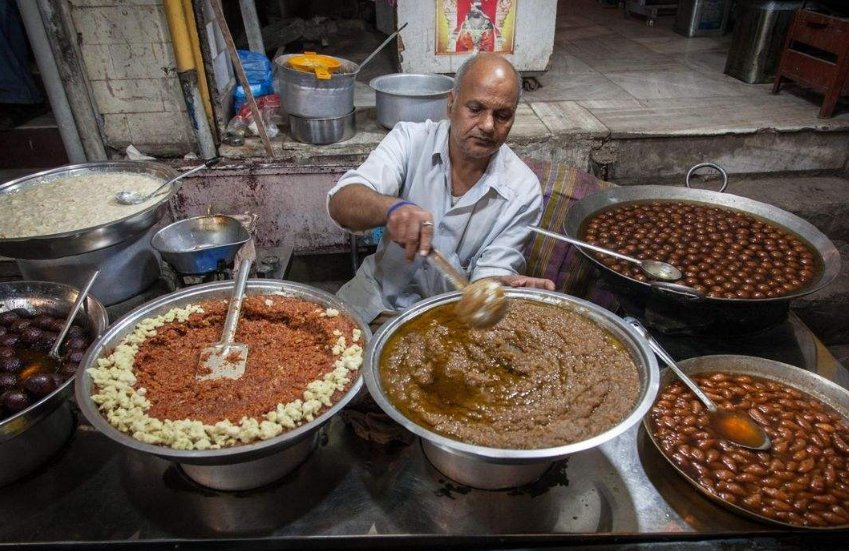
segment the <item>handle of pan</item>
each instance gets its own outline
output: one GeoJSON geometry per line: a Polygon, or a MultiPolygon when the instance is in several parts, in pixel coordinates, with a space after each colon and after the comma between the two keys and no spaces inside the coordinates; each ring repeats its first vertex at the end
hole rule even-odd
{"type": "Polygon", "coordinates": [[[705,300],[705,294],[695,288],[685,285],[673,283],[657,281],[650,282],[651,290],[657,293],[688,302],[700,302],[705,300]]]}
{"type": "Polygon", "coordinates": [[[717,170],[723,176],[723,183],[718,192],[721,193],[726,190],[728,183],[728,176],[726,171],[716,163],[708,162],[697,164],[690,168],[686,176],[685,183],[687,188],[692,188],[691,183],[691,178],[695,171],[701,168],[709,167],[717,170]]]}

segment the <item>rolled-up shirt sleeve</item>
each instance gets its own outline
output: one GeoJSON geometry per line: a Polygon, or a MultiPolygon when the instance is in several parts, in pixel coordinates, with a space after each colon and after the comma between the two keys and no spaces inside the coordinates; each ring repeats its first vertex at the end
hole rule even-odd
{"type": "MultiPolygon", "coordinates": [[[[348,170],[328,193],[326,200],[326,208],[329,215],[329,203],[334,194],[344,187],[353,184],[365,185],[380,194],[390,196],[400,196],[406,174],[406,160],[408,156],[407,148],[410,141],[406,125],[398,124],[369,155],[365,162],[356,169],[348,170]]],[[[337,226],[347,231],[350,231],[334,221],[337,226]]]]}
{"type": "MultiPolygon", "coordinates": [[[[529,226],[538,224],[542,215],[542,199],[541,194],[537,192],[514,200],[519,201],[514,215],[506,228],[489,244],[480,253],[470,277],[471,281],[489,277],[523,274],[526,266],[526,261],[523,254],[524,247],[530,235],[529,226]]],[[[535,183],[538,189],[539,184],[535,183]]]]}

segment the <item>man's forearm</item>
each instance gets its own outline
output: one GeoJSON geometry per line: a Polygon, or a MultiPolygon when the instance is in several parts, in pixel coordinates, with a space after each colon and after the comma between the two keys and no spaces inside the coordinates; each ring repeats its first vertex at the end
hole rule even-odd
{"type": "Polygon", "coordinates": [[[331,197],[329,204],[329,212],[332,218],[341,225],[355,231],[360,231],[384,225],[386,224],[386,213],[390,206],[399,201],[399,198],[382,195],[361,184],[353,184],[342,188],[331,197]]]}

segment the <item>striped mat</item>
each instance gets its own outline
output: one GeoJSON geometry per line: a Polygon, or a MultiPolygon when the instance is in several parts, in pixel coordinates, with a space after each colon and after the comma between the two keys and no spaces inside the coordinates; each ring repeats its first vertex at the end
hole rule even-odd
{"type": "MultiPolygon", "coordinates": [[[[616,301],[611,293],[599,285],[597,272],[591,263],[573,245],[532,233],[532,238],[525,250],[527,265],[526,275],[554,280],[557,291],[589,300],[611,310],[616,309],[616,301]]],[[[616,185],[597,178],[574,167],[559,163],[524,160],[539,178],[543,191],[544,211],[539,227],[555,232],[562,233],[568,210],[582,198],[616,185]]]]}

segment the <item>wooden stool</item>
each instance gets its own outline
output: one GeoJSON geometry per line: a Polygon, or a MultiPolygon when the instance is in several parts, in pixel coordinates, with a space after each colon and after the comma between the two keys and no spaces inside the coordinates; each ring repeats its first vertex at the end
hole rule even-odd
{"type": "Polygon", "coordinates": [[[783,79],[791,80],[825,94],[819,114],[819,118],[828,118],[832,116],[837,101],[840,96],[849,95],[849,25],[849,19],[825,15],[801,8],[796,14],[788,33],[772,91],[773,95],[778,93],[783,79]]]}

